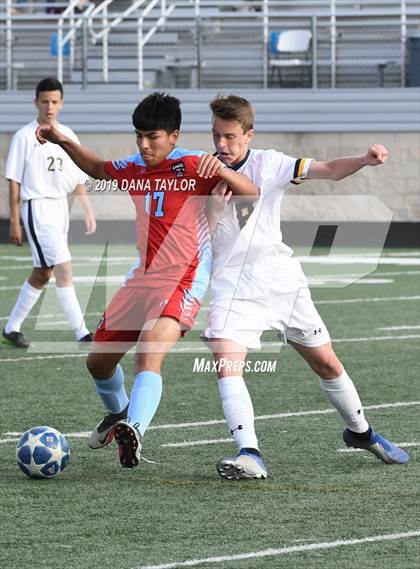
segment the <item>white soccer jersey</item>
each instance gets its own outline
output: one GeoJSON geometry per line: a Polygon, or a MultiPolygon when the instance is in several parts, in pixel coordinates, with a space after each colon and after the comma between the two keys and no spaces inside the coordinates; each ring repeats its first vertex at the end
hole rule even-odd
{"type": "Polygon", "coordinates": [[[284,191],[290,184],[299,184],[306,176],[312,159],[302,158],[293,158],[275,150],[250,149],[243,161],[234,169],[248,176],[260,189],[260,199],[253,204],[241,201],[238,197],[231,199],[222,213],[212,238],[213,254],[213,277],[217,277],[224,268],[239,268],[265,256],[274,254],[289,258],[293,252],[283,241],[280,226],[281,203],[284,191]]]}
{"type": "MultiPolygon", "coordinates": [[[[17,182],[21,185],[20,198],[24,201],[40,198],[61,198],[73,191],[78,184],[84,184],[87,179],[87,175],[79,169],[61,147],[55,144],[48,142],[42,145],[36,139],[35,132],[39,125],[36,119],[23,127],[14,135],[8,156],[6,167],[6,178],[17,182]]],[[[58,123],[59,131],[78,143],[80,142],[74,132],[66,126],[58,123]]]]}
{"type": "Polygon", "coordinates": [[[306,176],[312,160],[304,158],[296,159],[273,150],[250,150],[244,160],[235,169],[245,174],[261,189],[261,198],[250,207],[249,201],[240,203],[240,198],[231,199],[222,214],[213,236],[213,269],[210,283],[211,299],[208,316],[208,327],[201,336],[206,339],[228,339],[251,350],[261,349],[260,338],[264,330],[276,330],[281,332],[282,337],[301,345],[309,347],[321,346],[331,341],[328,331],[312,301],[306,278],[298,261],[292,257],[292,250],[283,243],[280,225],[281,202],[285,189],[301,182],[306,176]]]}

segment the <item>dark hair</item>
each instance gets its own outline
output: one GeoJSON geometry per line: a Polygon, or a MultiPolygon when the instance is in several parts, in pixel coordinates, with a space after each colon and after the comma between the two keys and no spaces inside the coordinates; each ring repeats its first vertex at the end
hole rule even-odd
{"type": "Polygon", "coordinates": [[[40,93],[43,92],[56,91],[56,90],[60,91],[62,98],[63,96],[63,88],[62,84],[58,79],[54,78],[45,78],[39,82],[36,88],[36,99],[38,99],[40,93]]]}
{"type": "Polygon", "coordinates": [[[180,101],[176,98],[164,93],[154,92],[141,101],[135,109],[132,116],[132,121],[135,129],[139,131],[150,131],[162,129],[169,133],[179,130],[181,125],[181,118],[180,101]]]}
{"type": "Polygon", "coordinates": [[[242,127],[245,133],[246,132],[253,129],[254,113],[250,102],[245,98],[235,95],[219,95],[211,101],[209,106],[214,116],[215,116],[223,120],[238,122],[242,127]]]}

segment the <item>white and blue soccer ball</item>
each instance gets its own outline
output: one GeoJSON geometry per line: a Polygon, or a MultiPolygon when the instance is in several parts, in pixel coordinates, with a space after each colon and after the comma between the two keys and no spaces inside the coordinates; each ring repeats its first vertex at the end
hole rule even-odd
{"type": "Polygon", "coordinates": [[[20,469],[30,478],[50,478],[57,475],[67,466],[70,456],[70,447],[65,437],[56,429],[46,426],[38,426],[30,429],[23,433],[17,444],[16,452],[17,462],[20,469]]]}

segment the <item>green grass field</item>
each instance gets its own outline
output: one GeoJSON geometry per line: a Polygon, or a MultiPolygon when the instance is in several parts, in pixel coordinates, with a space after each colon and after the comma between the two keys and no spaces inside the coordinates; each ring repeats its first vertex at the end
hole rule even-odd
{"type": "MultiPolygon", "coordinates": [[[[420,261],[417,251],[386,251],[377,270],[351,286],[330,287],[332,273],[344,283],[346,276],[367,268],[362,255],[352,263],[327,266],[320,261],[303,267],[325,285],[311,292],[334,340],[336,351],[358,387],[372,426],[396,443],[404,444],[412,459],[408,466],[386,466],[367,452],[344,452],[341,420],[329,407],[315,377],[291,347],[273,348],[274,335],[267,334],[264,352],[250,356],[250,360],[276,360],[276,372],[248,375],[248,384],[254,403],[260,445],[270,472],[267,481],[230,482],[219,479],[215,469],[216,460],[235,451],[222,417],[214,374],[193,372],[195,357],[211,359],[193,332],[166,361],[164,369],[164,393],[159,410],[144,440],[143,462],[133,472],[121,469],[114,444],[97,452],[87,449],[87,434],[104,414],[84,366],[84,356],[76,347],[54,300],[54,289],[49,290],[23,329],[34,345],[28,352],[2,345],[0,353],[1,369],[0,475],[1,499],[0,566],[4,569],[131,569],[193,566],[229,569],[417,569],[420,565],[420,379],[420,261]],[[28,480],[18,469],[15,459],[15,442],[22,431],[39,424],[51,425],[68,436],[72,454],[68,468],[52,480],[28,480]],[[58,341],[71,348],[71,354],[55,353],[58,341]]],[[[88,285],[90,275],[117,277],[125,273],[132,250],[115,251],[107,272],[92,258],[102,253],[80,247],[73,247],[75,282],[92,331],[106,302],[104,283],[98,278],[93,291],[88,285]]],[[[0,286],[2,300],[1,325],[5,323],[23,280],[30,270],[29,250],[3,246],[0,286]]],[[[122,360],[129,388],[132,382],[132,354],[122,360]]],[[[199,327],[205,323],[205,310],[200,317],[199,327]]]]}

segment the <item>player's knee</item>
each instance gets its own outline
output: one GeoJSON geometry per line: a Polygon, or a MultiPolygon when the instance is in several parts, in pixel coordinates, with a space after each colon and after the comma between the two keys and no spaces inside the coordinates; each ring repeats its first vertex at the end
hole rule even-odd
{"type": "Polygon", "coordinates": [[[324,358],[316,363],[315,370],[318,375],[323,379],[334,379],[338,377],[342,374],[343,369],[342,365],[334,353],[329,356],[324,358]]]}
{"type": "Polygon", "coordinates": [[[32,271],[32,274],[28,280],[29,284],[34,287],[40,289],[44,287],[48,282],[52,274],[52,269],[48,268],[37,268],[32,271]]]}
{"type": "Polygon", "coordinates": [[[152,371],[156,373],[160,374],[161,370],[161,366],[163,361],[164,355],[160,354],[144,353],[138,353],[135,357],[134,364],[135,374],[139,373],[142,371],[152,371]]]}
{"type": "Polygon", "coordinates": [[[93,378],[98,379],[107,379],[111,377],[113,372],[112,367],[110,370],[110,365],[105,362],[101,361],[101,359],[97,353],[90,353],[87,358],[85,363],[86,367],[93,378]]]}
{"type": "Polygon", "coordinates": [[[95,373],[97,370],[97,365],[95,360],[94,354],[89,354],[87,358],[85,363],[86,367],[90,374],[94,377],[96,376],[95,373]]]}

